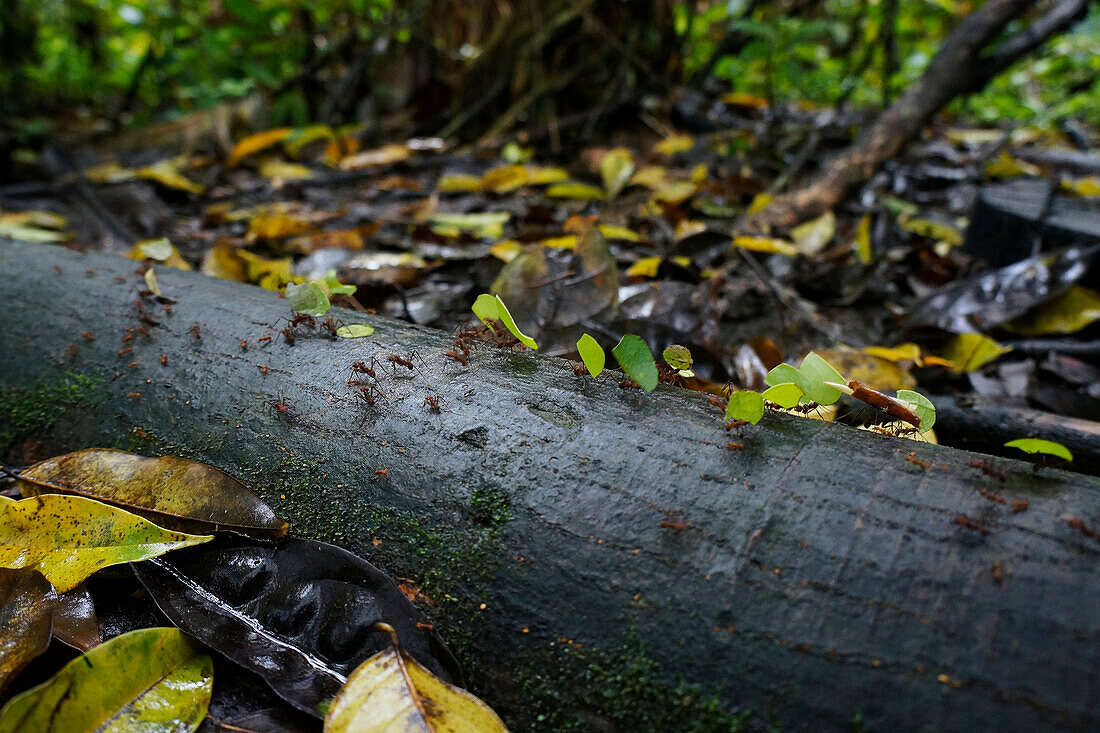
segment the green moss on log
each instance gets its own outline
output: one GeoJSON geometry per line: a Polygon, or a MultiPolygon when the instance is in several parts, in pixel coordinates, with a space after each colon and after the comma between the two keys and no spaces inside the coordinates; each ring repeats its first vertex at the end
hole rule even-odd
{"type": "Polygon", "coordinates": [[[658,663],[648,654],[643,643],[631,630],[619,647],[608,653],[588,648],[568,639],[551,642],[512,665],[523,700],[512,708],[523,710],[523,718],[509,722],[513,730],[578,732],[597,730],[668,731],[707,733],[740,733],[750,730],[751,709],[732,711],[725,709],[717,699],[698,687],[669,681],[661,676],[658,663]]]}
{"type": "Polygon", "coordinates": [[[87,403],[100,382],[99,377],[69,371],[65,371],[58,376],[41,380],[31,388],[10,386],[0,391],[0,455],[7,455],[16,440],[23,437],[38,437],[47,432],[68,410],[87,403]]]}

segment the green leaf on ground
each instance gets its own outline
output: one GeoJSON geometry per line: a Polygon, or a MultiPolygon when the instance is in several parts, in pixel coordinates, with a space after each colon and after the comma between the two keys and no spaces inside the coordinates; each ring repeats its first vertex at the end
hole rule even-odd
{"type": "Polygon", "coordinates": [[[371,336],[375,330],[373,326],[362,324],[352,324],[339,327],[336,332],[336,335],[341,338],[350,339],[361,338],[371,336]]]}

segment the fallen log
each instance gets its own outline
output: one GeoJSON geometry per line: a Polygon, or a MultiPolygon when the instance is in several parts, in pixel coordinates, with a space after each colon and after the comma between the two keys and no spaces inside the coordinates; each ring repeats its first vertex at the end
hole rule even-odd
{"type": "Polygon", "coordinates": [[[444,358],[453,341],[439,332],[348,311],[333,313],[346,323],[370,322],[377,332],[358,341],[299,335],[292,345],[279,332],[290,309],[272,292],[157,267],[158,280],[171,308],[139,293],[146,285],[129,259],[0,241],[0,280],[6,312],[0,322],[0,435],[7,453],[55,453],[87,446],[115,446],[147,454],[175,453],[212,463],[254,484],[300,535],[332,541],[358,553],[418,590],[426,611],[463,663],[474,688],[517,730],[730,730],[743,719],[790,729],[838,729],[858,718],[866,728],[1025,731],[1100,725],[1100,584],[1097,580],[1100,480],[886,436],[865,435],[842,426],[769,413],[758,426],[727,433],[716,410],[699,396],[666,387],[648,395],[572,375],[554,359],[481,345],[466,368],[444,358]],[[376,406],[352,400],[351,364],[374,359],[378,378],[376,406]],[[388,362],[391,353],[413,362],[413,370],[388,362]]]}

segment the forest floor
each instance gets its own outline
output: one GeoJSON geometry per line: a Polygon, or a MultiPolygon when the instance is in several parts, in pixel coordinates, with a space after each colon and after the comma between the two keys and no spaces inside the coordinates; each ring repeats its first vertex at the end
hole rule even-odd
{"type": "MultiPolygon", "coordinates": [[[[76,151],[46,148],[26,180],[0,188],[0,235],[103,251],[278,289],[288,282],[335,277],[358,288],[345,304],[448,330],[470,320],[470,306],[479,292],[497,292],[545,353],[576,358],[576,339],[587,330],[610,346],[625,333],[639,333],[657,352],[674,343],[691,348],[696,376],[686,386],[718,394],[731,387],[760,390],[768,369],[816,350],[848,376],[882,391],[917,388],[926,394],[975,396],[1082,419],[1100,416],[1100,304],[1094,260],[1100,235],[1100,156],[1089,151],[1097,136],[1030,130],[974,129],[941,121],[840,208],[788,231],[745,231],[744,221],[850,141],[856,116],[827,110],[771,109],[759,98],[729,94],[683,125],[708,132],[691,135],[655,118],[600,145],[552,152],[515,142],[490,149],[450,148],[440,139],[414,139],[361,150],[356,134],[320,126],[255,132],[221,148],[200,136],[172,144],[180,128],[150,131],[137,148],[116,142],[76,151]]],[[[877,416],[841,414],[848,422],[876,422],[877,416]]]]}

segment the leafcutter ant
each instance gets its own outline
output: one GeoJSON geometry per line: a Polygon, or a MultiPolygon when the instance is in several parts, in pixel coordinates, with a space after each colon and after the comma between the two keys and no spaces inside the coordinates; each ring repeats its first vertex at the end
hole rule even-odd
{"type": "Polygon", "coordinates": [[[396,354],[392,354],[388,356],[388,360],[393,366],[395,373],[397,365],[407,367],[410,371],[416,369],[412,361],[399,356],[396,354]]]}
{"type": "Polygon", "coordinates": [[[1006,473],[990,465],[984,461],[979,459],[974,459],[969,462],[970,467],[978,469],[983,475],[990,476],[997,479],[1002,483],[1006,481],[1008,477],[1006,473]]]}
{"type": "Polygon", "coordinates": [[[972,520],[964,514],[959,514],[953,519],[954,523],[969,530],[977,532],[983,536],[988,535],[990,530],[972,520]]]}
{"type": "Polygon", "coordinates": [[[352,369],[354,373],[366,374],[373,378],[376,378],[375,367],[376,364],[373,356],[369,367],[362,361],[353,362],[352,369]]]}
{"type": "Polygon", "coordinates": [[[188,330],[195,340],[201,340],[201,329],[200,325],[196,323],[191,326],[188,330]]]}
{"type": "Polygon", "coordinates": [[[426,405],[434,412],[439,413],[441,409],[439,398],[438,396],[428,395],[425,397],[424,404],[426,405]]]}
{"type": "Polygon", "coordinates": [[[460,364],[465,367],[469,365],[469,357],[465,352],[459,353],[461,352],[453,350],[445,352],[446,357],[460,364]]]}

